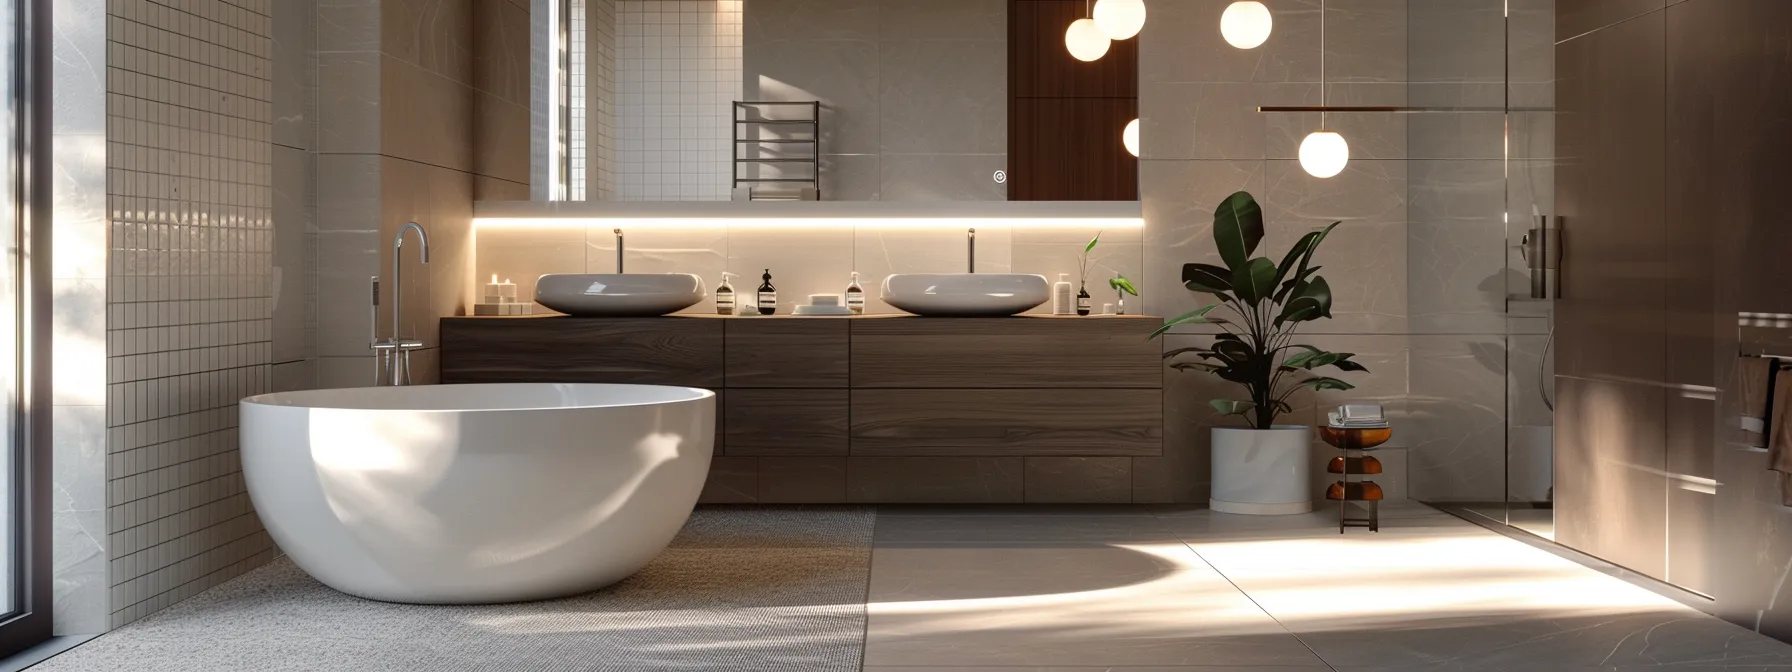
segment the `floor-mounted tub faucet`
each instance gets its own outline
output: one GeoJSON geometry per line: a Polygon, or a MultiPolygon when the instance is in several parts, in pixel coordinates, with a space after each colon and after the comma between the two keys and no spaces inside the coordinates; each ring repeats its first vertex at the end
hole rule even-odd
{"type": "MultiPolygon", "coordinates": [[[[394,295],[392,324],[393,336],[385,341],[377,341],[372,345],[379,359],[380,370],[376,377],[376,385],[390,385],[395,386],[411,384],[410,352],[424,346],[423,341],[401,337],[403,284],[402,279],[402,248],[407,231],[415,230],[420,244],[420,261],[427,266],[429,262],[429,246],[426,232],[422,226],[415,222],[407,222],[395,235],[393,247],[393,265],[394,281],[392,290],[394,295]]],[[[378,279],[374,278],[374,304],[377,310],[378,288],[378,279]]]]}
{"type": "Polygon", "coordinates": [[[625,273],[624,268],[624,238],[622,230],[619,227],[613,230],[616,240],[616,274],[620,275],[625,273]]]}
{"type": "Polygon", "coordinates": [[[976,231],[974,227],[967,230],[967,273],[975,274],[975,245],[976,231]]]}

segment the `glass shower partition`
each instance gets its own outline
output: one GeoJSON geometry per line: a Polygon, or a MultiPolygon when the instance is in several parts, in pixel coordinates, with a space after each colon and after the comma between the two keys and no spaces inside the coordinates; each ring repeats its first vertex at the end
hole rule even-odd
{"type": "Polygon", "coordinates": [[[1410,363],[1408,469],[1411,497],[1463,515],[1509,525],[1549,539],[1553,529],[1553,375],[1550,364],[1552,305],[1544,282],[1533,291],[1532,275],[1537,275],[1523,245],[1552,211],[1554,0],[1410,0],[1407,4],[1407,66],[1406,109],[1410,363]]]}

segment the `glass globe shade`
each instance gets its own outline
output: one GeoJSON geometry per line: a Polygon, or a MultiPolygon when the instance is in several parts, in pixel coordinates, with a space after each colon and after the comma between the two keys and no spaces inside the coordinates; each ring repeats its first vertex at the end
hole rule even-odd
{"type": "Polygon", "coordinates": [[[1134,119],[1124,128],[1122,140],[1125,147],[1129,153],[1136,157],[1140,157],[1140,119],[1134,119]]]}
{"type": "Polygon", "coordinates": [[[1105,35],[1113,40],[1124,40],[1135,36],[1141,31],[1146,19],[1146,8],[1143,0],[1097,0],[1093,8],[1093,20],[1105,35]]]}
{"type": "Polygon", "coordinates": [[[1097,26],[1093,20],[1084,18],[1074,21],[1067,30],[1065,36],[1065,43],[1071,55],[1079,60],[1087,62],[1097,60],[1107,53],[1111,41],[1097,26]]]}
{"type": "Polygon", "coordinates": [[[1251,49],[1259,46],[1266,41],[1272,32],[1273,18],[1267,7],[1257,0],[1242,0],[1233,3],[1222,13],[1220,29],[1223,37],[1230,45],[1240,49],[1251,49]]]}
{"type": "Polygon", "coordinates": [[[1299,149],[1299,161],[1303,169],[1312,176],[1319,178],[1330,178],[1340,173],[1349,161],[1349,148],[1345,139],[1338,133],[1327,130],[1319,130],[1308,135],[1302,142],[1299,149]]]}

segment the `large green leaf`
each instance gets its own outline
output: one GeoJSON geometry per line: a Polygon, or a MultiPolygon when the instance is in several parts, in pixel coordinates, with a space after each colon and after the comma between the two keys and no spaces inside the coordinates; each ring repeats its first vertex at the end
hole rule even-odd
{"type": "Polygon", "coordinates": [[[1284,302],[1297,287],[1306,282],[1322,268],[1317,266],[1305,269],[1282,282],[1274,298],[1276,302],[1284,302]]]}
{"type": "Polygon", "coordinates": [[[1256,407],[1254,403],[1247,401],[1217,399],[1209,401],[1209,405],[1219,412],[1226,415],[1241,415],[1256,407]]]}
{"type": "Polygon", "coordinates": [[[1368,370],[1365,366],[1349,359],[1352,355],[1346,354],[1337,361],[1331,364],[1341,370],[1355,372],[1367,372],[1368,370]]]}
{"type": "Polygon", "coordinates": [[[1240,191],[1231,195],[1217,207],[1214,213],[1214,237],[1219,253],[1229,269],[1235,273],[1247,263],[1264,235],[1264,228],[1261,208],[1248,192],[1240,191]]]}
{"type": "Polygon", "coordinates": [[[1217,365],[1201,362],[1179,362],[1170,364],[1170,368],[1181,371],[1197,371],[1209,373],[1217,372],[1221,367],[1217,365]]]}
{"type": "Polygon", "coordinates": [[[1149,335],[1147,340],[1154,338],[1181,324],[1200,323],[1210,322],[1204,317],[1207,313],[1217,308],[1219,304],[1214,304],[1184,314],[1168,321],[1149,335]]]}
{"type": "Polygon", "coordinates": [[[1276,284],[1280,285],[1287,279],[1289,271],[1294,270],[1295,264],[1305,257],[1314,244],[1322,237],[1323,232],[1315,231],[1306,234],[1299,239],[1294,246],[1290,248],[1277,268],[1275,279],[1276,284]]]}
{"type": "Polygon", "coordinates": [[[1295,274],[1291,279],[1302,282],[1308,274],[1308,269],[1313,256],[1321,244],[1341,222],[1333,222],[1317,233],[1318,234],[1313,240],[1303,251],[1295,274]]]}
{"type": "Polygon", "coordinates": [[[1130,280],[1122,276],[1118,276],[1109,280],[1109,287],[1119,292],[1123,292],[1134,296],[1138,296],[1138,292],[1130,280]]]}
{"type": "Polygon", "coordinates": [[[1232,278],[1233,289],[1240,300],[1254,307],[1273,293],[1276,268],[1273,262],[1267,258],[1258,257],[1251,259],[1242,267],[1236,270],[1232,278]]]}
{"type": "Polygon", "coordinates": [[[1300,381],[1297,385],[1309,387],[1315,390],[1350,390],[1356,387],[1349,383],[1339,379],[1330,377],[1316,377],[1300,381]]]}
{"type": "Polygon", "coordinates": [[[1085,247],[1084,254],[1087,254],[1097,246],[1102,232],[1098,232],[1085,247]]]}
{"type": "Polygon", "coordinates": [[[1196,347],[1187,347],[1174,349],[1164,352],[1162,356],[1167,359],[1186,354],[1192,353],[1203,354],[1211,352],[1210,348],[1196,347]]]}
{"type": "Polygon", "coordinates": [[[1279,327],[1285,323],[1295,323],[1309,321],[1317,319],[1323,315],[1324,308],[1316,298],[1300,296],[1292,299],[1285,303],[1281,312],[1275,320],[1275,325],[1279,327]]]}
{"type": "Polygon", "coordinates": [[[1232,291],[1229,270],[1215,265],[1198,263],[1188,263],[1183,266],[1182,279],[1186,287],[1193,291],[1216,294],[1232,291]]]}
{"type": "Polygon", "coordinates": [[[1332,296],[1328,283],[1324,278],[1316,276],[1302,287],[1297,290],[1297,296],[1301,298],[1311,298],[1318,302],[1320,309],[1320,315],[1326,318],[1331,318],[1332,296]]]}

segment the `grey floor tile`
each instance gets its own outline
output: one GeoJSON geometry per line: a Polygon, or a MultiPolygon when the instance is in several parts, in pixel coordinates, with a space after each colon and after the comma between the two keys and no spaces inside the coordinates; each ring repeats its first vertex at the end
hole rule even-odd
{"type": "Polygon", "coordinates": [[[1268,665],[1317,666],[1322,662],[1183,545],[1172,543],[890,547],[880,544],[873,554],[866,661],[867,666],[1089,666],[1268,665]]]}
{"type": "Polygon", "coordinates": [[[1153,516],[1125,515],[1048,515],[1042,516],[1008,515],[981,516],[969,515],[946,515],[942,516],[914,516],[880,517],[875,534],[876,542],[881,544],[952,543],[1130,543],[1153,542],[1174,543],[1179,539],[1162,521],[1153,516]]]}

